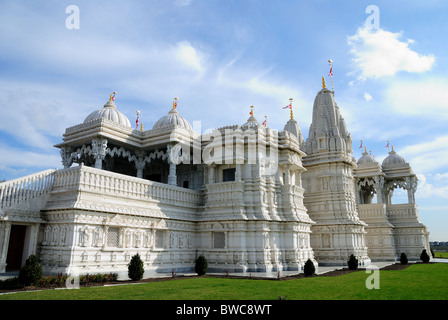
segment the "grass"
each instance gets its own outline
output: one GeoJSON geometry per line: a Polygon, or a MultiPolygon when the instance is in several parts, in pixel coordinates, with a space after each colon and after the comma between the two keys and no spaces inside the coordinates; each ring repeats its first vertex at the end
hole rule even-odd
{"type": "Polygon", "coordinates": [[[290,300],[305,299],[322,300],[448,300],[448,264],[438,263],[435,264],[421,264],[413,265],[403,270],[394,270],[380,271],[380,289],[367,289],[365,284],[367,279],[371,274],[361,271],[335,277],[314,277],[283,281],[267,280],[231,279],[206,277],[198,278],[186,278],[167,281],[107,287],[87,287],[71,290],[45,290],[37,292],[25,292],[12,294],[0,295],[0,300],[277,300],[279,295],[290,300]]]}
{"type": "Polygon", "coordinates": [[[434,254],[434,258],[443,258],[448,259],[448,252],[439,252],[435,251],[434,254]]]}

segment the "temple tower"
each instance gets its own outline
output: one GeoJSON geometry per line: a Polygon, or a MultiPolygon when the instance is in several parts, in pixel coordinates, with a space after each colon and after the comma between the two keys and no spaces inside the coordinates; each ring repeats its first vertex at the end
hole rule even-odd
{"type": "Polygon", "coordinates": [[[356,255],[360,265],[370,264],[365,241],[365,232],[366,223],[360,220],[358,214],[356,206],[353,171],[357,167],[352,155],[352,140],[334,98],[334,92],[327,89],[323,80],[323,87],[318,93],[314,101],[312,122],[304,149],[307,156],[303,158],[303,164],[307,171],[303,172],[304,202],[310,218],[317,223],[311,227],[311,246],[314,250],[316,259],[320,265],[345,264],[351,254],[356,255]]]}

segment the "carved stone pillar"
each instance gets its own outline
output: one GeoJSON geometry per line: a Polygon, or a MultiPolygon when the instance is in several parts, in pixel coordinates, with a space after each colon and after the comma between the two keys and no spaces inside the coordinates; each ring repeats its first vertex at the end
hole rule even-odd
{"type": "Polygon", "coordinates": [[[100,169],[102,169],[102,162],[106,155],[107,145],[108,142],[107,139],[102,139],[100,140],[96,138],[95,137],[92,141],[92,153],[94,157],[95,161],[95,168],[100,169]]]}
{"type": "Polygon", "coordinates": [[[176,167],[176,165],[174,163],[170,162],[169,165],[169,169],[168,184],[171,185],[177,185],[176,167]]]}
{"type": "Polygon", "coordinates": [[[62,160],[63,161],[61,161],[64,167],[64,169],[68,168],[73,164],[73,160],[71,156],[71,152],[72,150],[71,148],[67,146],[68,147],[63,146],[65,147],[61,147],[60,153],[62,160]]]}
{"type": "Polygon", "coordinates": [[[406,180],[406,187],[408,195],[408,203],[415,203],[415,194],[417,187],[417,181],[415,177],[407,177],[406,180]]]}
{"type": "Polygon", "coordinates": [[[241,181],[241,164],[236,164],[235,173],[235,181],[241,181]]]}
{"type": "Polygon", "coordinates": [[[214,165],[210,165],[209,167],[208,165],[208,184],[216,183],[215,182],[215,167],[214,165]]]}
{"type": "Polygon", "coordinates": [[[377,203],[385,203],[386,201],[385,197],[384,184],[384,177],[382,176],[376,176],[375,178],[377,197],[377,203]]]}
{"type": "Polygon", "coordinates": [[[143,170],[145,166],[144,158],[140,156],[139,156],[137,161],[135,162],[135,166],[137,170],[137,178],[143,178],[143,170]]]}
{"type": "Polygon", "coordinates": [[[7,254],[9,243],[10,234],[11,226],[11,222],[6,222],[1,225],[0,229],[1,233],[0,232],[2,246],[0,248],[0,273],[4,273],[6,269],[6,265],[7,254]]]}

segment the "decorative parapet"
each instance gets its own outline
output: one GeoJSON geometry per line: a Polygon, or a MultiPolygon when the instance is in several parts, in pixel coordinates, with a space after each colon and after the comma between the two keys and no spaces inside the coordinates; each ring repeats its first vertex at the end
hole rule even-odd
{"type": "MultiPolygon", "coordinates": [[[[4,208],[28,201],[30,199],[36,198],[46,194],[50,193],[53,187],[55,170],[50,169],[17,179],[7,181],[0,184],[0,215],[4,208]]],[[[34,208],[35,210],[39,210],[39,208],[34,208]]]]}
{"type": "Polygon", "coordinates": [[[79,166],[57,171],[55,174],[54,185],[54,192],[61,192],[77,190],[94,193],[105,194],[122,198],[149,201],[153,201],[185,207],[197,207],[202,205],[202,193],[197,191],[146,180],[85,166],[79,166]]]}

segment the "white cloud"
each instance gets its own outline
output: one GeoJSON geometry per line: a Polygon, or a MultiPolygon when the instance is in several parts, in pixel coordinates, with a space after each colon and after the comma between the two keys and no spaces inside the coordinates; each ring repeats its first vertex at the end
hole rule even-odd
{"type": "Polygon", "coordinates": [[[427,79],[420,81],[396,81],[391,84],[386,91],[386,100],[395,111],[406,114],[420,115],[432,117],[437,115],[437,118],[448,118],[448,82],[444,79],[427,79]]]}
{"type": "Polygon", "coordinates": [[[377,78],[395,75],[398,71],[415,72],[422,72],[430,70],[435,60],[434,55],[422,55],[412,50],[409,45],[414,43],[414,40],[400,41],[402,33],[394,33],[380,29],[358,28],[357,33],[347,38],[348,44],[351,48],[350,51],[354,56],[353,61],[355,65],[359,80],[364,80],[368,78],[377,78]]]}
{"type": "Polygon", "coordinates": [[[411,165],[414,171],[420,173],[429,173],[439,169],[448,167],[447,158],[448,160],[448,148],[445,147],[448,145],[448,135],[435,137],[433,140],[405,147],[397,152],[403,156],[411,165]]]}
{"type": "Polygon", "coordinates": [[[448,185],[446,182],[446,180],[441,183],[435,183],[429,180],[427,176],[423,174],[416,174],[419,181],[416,195],[421,198],[432,198],[437,197],[445,199],[448,199],[448,185]]]}
{"type": "Polygon", "coordinates": [[[373,99],[371,95],[369,93],[365,92],[364,95],[364,99],[368,102],[373,99]]]}
{"type": "Polygon", "coordinates": [[[176,49],[176,54],[180,61],[184,64],[192,68],[198,72],[201,73],[205,71],[201,60],[203,60],[203,54],[198,50],[194,47],[187,41],[182,41],[177,44],[176,49]]]}

